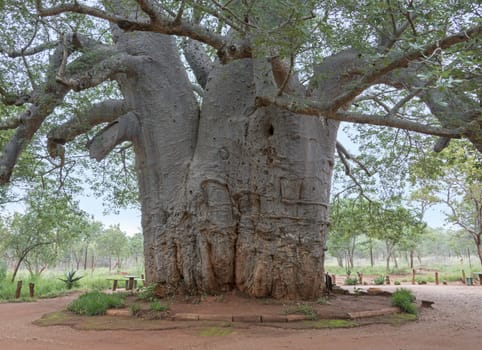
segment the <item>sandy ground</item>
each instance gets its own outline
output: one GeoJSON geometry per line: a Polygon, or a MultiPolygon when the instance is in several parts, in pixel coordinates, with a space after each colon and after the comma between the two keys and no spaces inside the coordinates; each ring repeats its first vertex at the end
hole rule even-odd
{"type": "MultiPolygon", "coordinates": [[[[124,330],[94,331],[77,330],[67,326],[40,327],[31,323],[44,314],[62,309],[73,297],[65,297],[39,301],[32,303],[16,303],[0,304],[0,349],[18,350],[23,349],[29,350],[44,349],[52,350],[61,349],[73,350],[78,349],[121,350],[128,349],[205,350],[284,349],[318,349],[329,350],[358,349],[382,350],[443,349],[478,350],[482,349],[482,286],[403,286],[413,290],[418,300],[425,299],[435,301],[433,309],[423,309],[419,320],[399,326],[379,324],[347,329],[300,330],[252,325],[236,329],[230,334],[222,336],[201,336],[197,328],[148,331],[128,331],[124,330]]],[[[388,286],[384,289],[392,290],[396,288],[388,286]]]]}

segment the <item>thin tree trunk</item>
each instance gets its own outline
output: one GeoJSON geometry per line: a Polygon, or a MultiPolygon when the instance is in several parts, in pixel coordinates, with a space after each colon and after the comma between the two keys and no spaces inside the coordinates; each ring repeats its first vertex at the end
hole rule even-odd
{"type": "Polygon", "coordinates": [[[87,270],[88,253],[88,244],[86,244],[84,248],[84,256],[83,267],[84,271],[87,270]]]}
{"type": "Polygon", "coordinates": [[[370,261],[371,266],[373,269],[374,265],[374,261],[373,246],[373,245],[372,241],[370,238],[369,245],[370,261]]]}

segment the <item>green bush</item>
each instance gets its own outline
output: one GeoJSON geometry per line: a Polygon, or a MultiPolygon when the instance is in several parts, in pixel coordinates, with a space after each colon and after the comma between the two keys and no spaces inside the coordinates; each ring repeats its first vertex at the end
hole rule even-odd
{"type": "Polygon", "coordinates": [[[395,291],[392,295],[391,300],[392,305],[400,308],[402,312],[406,312],[407,313],[416,315],[418,314],[418,310],[415,304],[414,305],[415,298],[410,290],[401,288],[395,291]]]}
{"type": "Polygon", "coordinates": [[[0,260],[0,282],[4,280],[6,277],[7,271],[7,267],[4,261],[0,260]]]}
{"type": "Polygon", "coordinates": [[[96,315],[101,315],[105,314],[106,310],[110,308],[122,308],[125,304],[125,295],[119,294],[107,294],[95,291],[81,295],[81,296],[68,305],[67,309],[77,314],[93,316],[96,315]]]}
{"type": "Polygon", "coordinates": [[[156,284],[151,284],[141,289],[138,294],[138,299],[148,301],[154,302],[157,299],[156,294],[156,284]]]}
{"type": "Polygon", "coordinates": [[[150,310],[155,311],[161,312],[164,311],[168,310],[169,308],[168,306],[160,303],[160,301],[155,301],[150,304],[150,310]]]}
{"type": "Polygon", "coordinates": [[[344,284],[347,285],[357,285],[358,283],[358,279],[354,277],[353,278],[351,277],[347,277],[345,280],[344,284]]]}
{"type": "Polygon", "coordinates": [[[130,312],[132,316],[136,316],[141,310],[141,307],[139,303],[134,303],[130,305],[130,312]]]}
{"type": "Polygon", "coordinates": [[[373,281],[374,284],[377,285],[383,285],[385,281],[385,277],[382,275],[380,275],[376,277],[373,281]]]}
{"type": "Polygon", "coordinates": [[[312,305],[304,303],[298,303],[295,305],[284,305],[281,313],[285,315],[295,314],[299,314],[307,316],[308,318],[313,320],[317,318],[317,314],[315,310],[313,309],[312,305]]]}

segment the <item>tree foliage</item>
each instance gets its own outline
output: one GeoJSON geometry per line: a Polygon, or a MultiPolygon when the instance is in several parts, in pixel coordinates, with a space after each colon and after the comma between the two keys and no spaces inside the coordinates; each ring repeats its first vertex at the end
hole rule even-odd
{"type": "Polygon", "coordinates": [[[426,199],[433,203],[442,203],[448,207],[449,213],[447,220],[461,229],[472,238],[482,264],[482,157],[471,145],[463,142],[454,142],[437,158],[432,158],[430,163],[426,164],[418,163],[413,175],[413,181],[418,184],[419,188],[415,195],[422,197],[429,191],[432,195],[426,199]]]}
{"type": "Polygon", "coordinates": [[[12,281],[14,280],[21,264],[24,263],[32,274],[40,273],[48,266],[56,263],[62,251],[77,238],[81,235],[85,221],[84,213],[79,210],[75,202],[64,196],[34,192],[28,197],[27,207],[24,214],[16,213],[6,219],[6,224],[2,232],[2,250],[9,252],[16,260],[12,281]]]}

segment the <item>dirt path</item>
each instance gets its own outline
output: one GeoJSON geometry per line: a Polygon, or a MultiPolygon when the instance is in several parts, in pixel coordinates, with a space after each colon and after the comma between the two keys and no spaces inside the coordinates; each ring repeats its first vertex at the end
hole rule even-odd
{"type": "Polygon", "coordinates": [[[435,300],[434,309],[424,309],[419,321],[406,324],[402,326],[382,325],[373,325],[349,329],[313,330],[296,330],[250,325],[243,328],[236,328],[232,333],[222,336],[201,336],[198,328],[155,331],[81,331],[65,326],[43,327],[36,326],[31,323],[46,313],[62,309],[73,297],[43,300],[34,303],[8,304],[0,304],[0,349],[18,350],[57,349],[122,350],[126,349],[187,350],[299,349],[307,350],[316,349],[330,350],[357,349],[384,350],[445,349],[482,350],[482,287],[448,286],[404,286],[413,290],[418,299],[435,300]]]}

